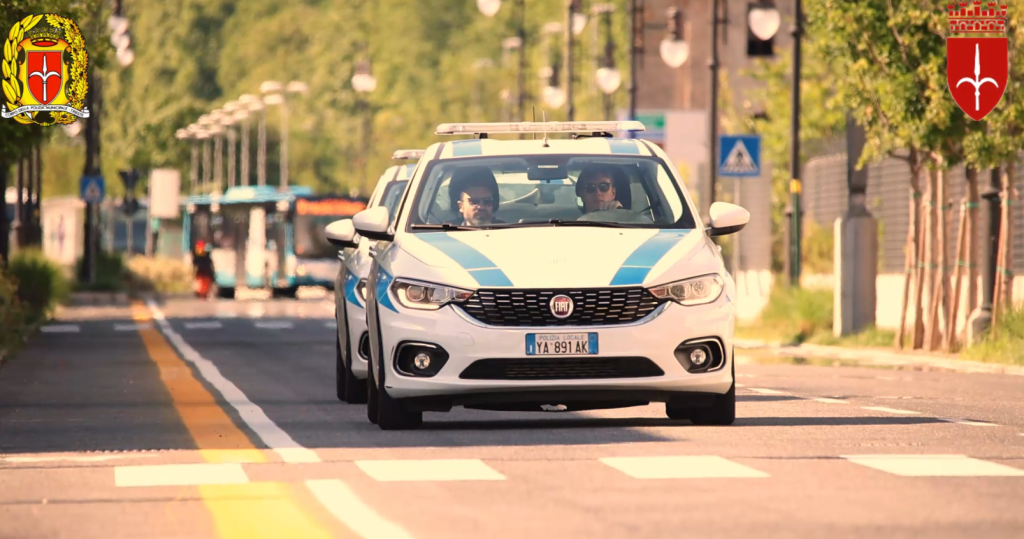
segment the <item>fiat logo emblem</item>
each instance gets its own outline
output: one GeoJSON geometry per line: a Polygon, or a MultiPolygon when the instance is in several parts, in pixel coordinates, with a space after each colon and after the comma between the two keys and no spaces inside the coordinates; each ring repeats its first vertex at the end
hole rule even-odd
{"type": "Polygon", "coordinates": [[[561,319],[568,318],[574,312],[574,304],[572,299],[565,295],[555,295],[550,301],[550,310],[554,317],[561,319]]]}

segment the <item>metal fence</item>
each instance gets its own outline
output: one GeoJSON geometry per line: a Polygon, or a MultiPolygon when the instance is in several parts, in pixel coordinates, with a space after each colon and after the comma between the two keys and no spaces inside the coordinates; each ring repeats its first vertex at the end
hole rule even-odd
{"type": "MultiPolygon", "coordinates": [[[[909,200],[910,171],[907,162],[894,158],[889,158],[870,166],[867,199],[868,208],[879,223],[880,237],[880,271],[884,273],[903,273],[905,261],[904,252],[910,217],[909,200]]],[[[804,170],[804,198],[805,218],[813,221],[822,226],[829,226],[846,211],[848,202],[846,173],[847,157],[844,153],[810,159],[804,170]]],[[[952,214],[946,231],[949,264],[955,264],[960,205],[964,198],[967,188],[965,171],[961,166],[947,172],[947,191],[952,214]]],[[[1024,212],[1017,206],[1014,213],[1014,229],[1021,233],[1015,234],[1013,270],[1016,274],[1024,274],[1024,212]]],[[[984,209],[987,203],[982,199],[982,208],[978,215],[979,230],[975,231],[975,243],[980,245],[987,227],[984,209]]],[[[979,191],[984,193],[990,183],[990,170],[979,172],[979,191]]],[[[1016,167],[1015,185],[1020,193],[1024,177],[1024,162],[1016,167]]],[[[921,178],[922,191],[927,185],[927,172],[921,178]]]]}

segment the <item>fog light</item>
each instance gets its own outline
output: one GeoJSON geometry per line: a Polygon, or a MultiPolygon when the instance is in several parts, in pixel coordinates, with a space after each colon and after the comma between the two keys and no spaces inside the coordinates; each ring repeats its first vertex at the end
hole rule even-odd
{"type": "Polygon", "coordinates": [[[430,364],[430,357],[427,353],[419,352],[414,358],[413,363],[415,368],[419,370],[424,370],[428,368],[430,364]]]}
{"type": "Polygon", "coordinates": [[[697,366],[701,366],[705,363],[707,359],[707,355],[705,351],[701,348],[697,348],[692,350],[690,354],[690,359],[693,364],[697,366]]]}

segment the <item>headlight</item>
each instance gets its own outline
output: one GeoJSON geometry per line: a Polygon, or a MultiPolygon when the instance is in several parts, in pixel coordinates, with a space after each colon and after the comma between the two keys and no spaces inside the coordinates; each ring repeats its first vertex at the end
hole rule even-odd
{"type": "Polygon", "coordinates": [[[449,303],[461,303],[472,297],[473,291],[460,289],[434,284],[396,279],[391,287],[402,306],[413,309],[424,310],[436,310],[449,303]]]}
{"type": "Polygon", "coordinates": [[[356,286],[356,291],[365,304],[367,298],[366,293],[366,279],[360,279],[356,286]]]}
{"type": "Polygon", "coordinates": [[[307,269],[305,265],[304,265],[299,264],[296,268],[296,275],[302,277],[300,276],[305,276],[307,273],[307,269]]]}
{"type": "Polygon", "coordinates": [[[719,298],[724,288],[723,278],[716,274],[709,274],[650,288],[651,294],[660,299],[670,299],[682,305],[690,306],[711,303],[719,298]]]}

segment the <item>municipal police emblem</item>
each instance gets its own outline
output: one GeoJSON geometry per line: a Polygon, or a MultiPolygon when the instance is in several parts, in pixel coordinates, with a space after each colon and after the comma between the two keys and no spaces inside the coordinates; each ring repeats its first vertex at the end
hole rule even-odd
{"type": "Polygon", "coordinates": [[[88,86],[86,77],[88,60],[84,39],[76,24],[71,19],[53,14],[28,15],[12,27],[4,44],[4,57],[2,63],[2,85],[5,101],[0,104],[0,116],[13,119],[22,124],[38,124],[44,126],[73,123],[78,118],[89,118],[89,110],[83,107],[88,86]]]}

